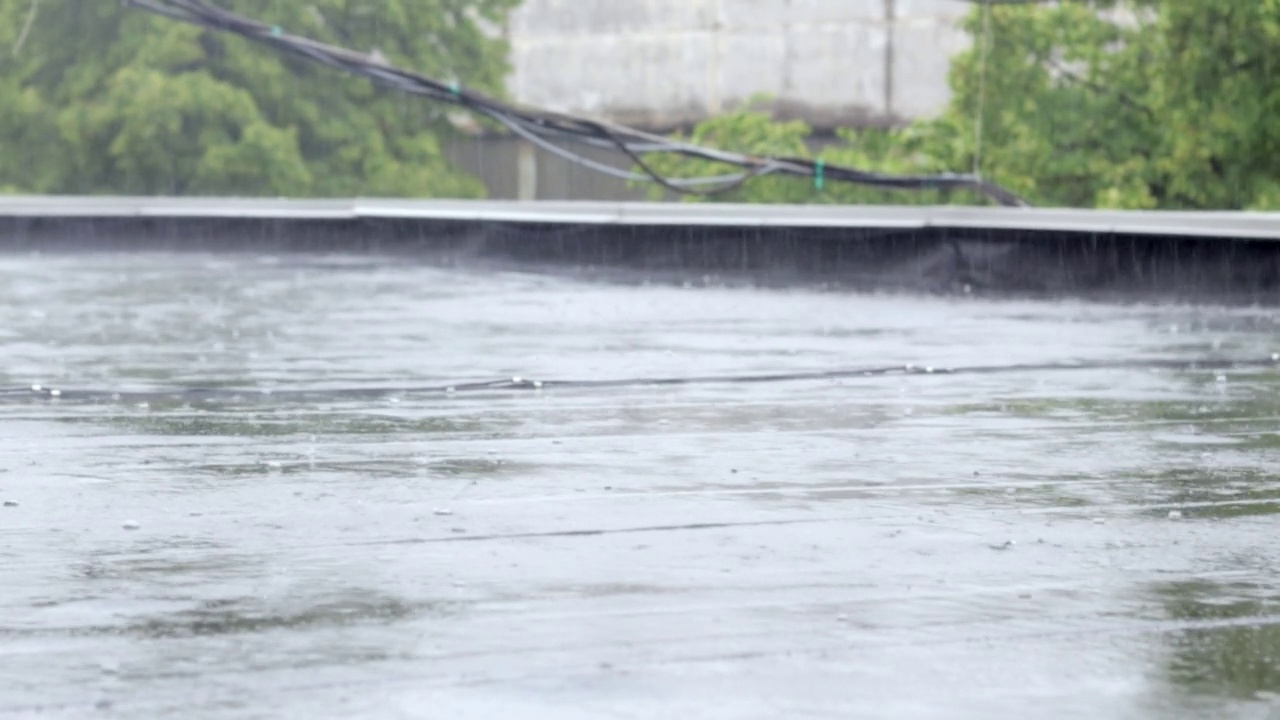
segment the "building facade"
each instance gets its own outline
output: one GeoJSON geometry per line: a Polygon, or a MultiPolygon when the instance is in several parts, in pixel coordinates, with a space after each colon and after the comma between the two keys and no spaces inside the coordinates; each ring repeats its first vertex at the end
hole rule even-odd
{"type": "Polygon", "coordinates": [[[737,107],[758,95],[767,95],[779,118],[800,118],[817,127],[888,125],[938,113],[948,100],[947,72],[950,58],[971,42],[958,24],[973,5],[955,0],[526,0],[510,19],[513,71],[508,88],[520,102],[562,111],[580,112],[657,130],[686,126],[737,107]]]}
{"type": "MultiPolygon", "coordinates": [[[[950,98],[947,77],[951,57],[972,41],[958,26],[973,5],[955,0],[524,0],[506,27],[512,50],[508,92],[521,103],[559,111],[584,114],[661,132],[684,128],[763,96],[778,119],[802,119],[818,130],[891,125],[939,113],[950,98]]],[[[511,137],[485,136],[460,141],[446,148],[455,164],[479,176],[495,199],[643,199],[645,189],[587,170],[511,137]]],[[[616,153],[577,147],[599,161],[627,169],[631,163],[616,153]]]]}

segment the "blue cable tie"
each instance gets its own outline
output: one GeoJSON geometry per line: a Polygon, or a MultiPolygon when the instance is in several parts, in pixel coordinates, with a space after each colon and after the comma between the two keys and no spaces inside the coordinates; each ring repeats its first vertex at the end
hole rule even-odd
{"type": "Polygon", "coordinates": [[[814,186],[816,190],[820,192],[824,190],[825,182],[825,176],[824,172],[825,166],[825,161],[819,158],[815,163],[815,167],[814,186]]]}
{"type": "Polygon", "coordinates": [[[281,26],[276,25],[271,28],[271,35],[274,37],[281,37],[283,32],[281,26]]]}

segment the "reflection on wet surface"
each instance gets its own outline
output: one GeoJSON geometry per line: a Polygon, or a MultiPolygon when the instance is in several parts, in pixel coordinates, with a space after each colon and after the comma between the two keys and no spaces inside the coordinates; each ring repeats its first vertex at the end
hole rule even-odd
{"type": "Polygon", "coordinates": [[[1243,699],[1278,696],[1280,692],[1280,636],[1275,625],[1265,620],[1280,615],[1280,598],[1275,587],[1264,587],[1248,582],[1227,582],[1189,581],[1168,583],[1154,588],[1169,617],[1195,623],[1208,621],[1209,627],[1196,627],[1170,636],[1168,670],[1171,679],[1189,693],[1243,699]],[[1215,627],[1213,620],[1225,621],[1215,627]]]}
{"type": "Polygon", "coordinates": [[[1270,309],[928,297],[773,288],[616,284],[516,272],[318,258],[126,254],[0,259],[0,689],[0,717],[520,717],[1254,718],[1280,712],[1280,611],[1274,514],[1280,510],[1280,338],[1270,309]]]}

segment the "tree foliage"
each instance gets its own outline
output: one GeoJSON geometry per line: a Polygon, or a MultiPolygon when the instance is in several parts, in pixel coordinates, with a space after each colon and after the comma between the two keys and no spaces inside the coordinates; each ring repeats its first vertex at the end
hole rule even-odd
{"type": "MultiPolygon", "coordinates": [[[[439,106],[380,89],[301,59],[284,57],[235,37],[217,34],[111,3],[65,0],[0,0],[0,191],[42,193],[189,194],[296,196],[475,196],[483,192],[479,182],[450,168],[441,153],[440,140],[450,130],[439,106]],[[22,32],[34,6],[36,14],[25,37],[22,32]]],[[[505,43],[484,30],[498,23],[517,0],[220,0],[223,7],[278,24],[290,32],[382,54],[390,62],[499,94],[507,68],[505,43]]]]}
{"type": "MultiPolygon", "coordinates": [[[[951,72],[952,102],[941,116],[891,131],[843,131],[817,154],[827,161],[892,172],[968,172],[979,166],[983,176],[1043,205],[1126,208],[1280,208],[1280,0],[1102,0],[1041,5],[999,5],[972,10],[965,27],[976,38],[971,49],[954,58],[951,72]]],[[[804,151],[810,130],[799,123],[772,123],[766,115],[747,109],[696,127],[692,136],[738,151],[760,153],[804,151]]],[[[980,202],[970,193],[887,193],[831,184],[821,192],[804,180],[773,179],[747,187],[721,199],[741,201],[805,202],[980,202]]],[[[660,168],[683,177],[724,171],[711,165],[663,158],[660,168]]]]}

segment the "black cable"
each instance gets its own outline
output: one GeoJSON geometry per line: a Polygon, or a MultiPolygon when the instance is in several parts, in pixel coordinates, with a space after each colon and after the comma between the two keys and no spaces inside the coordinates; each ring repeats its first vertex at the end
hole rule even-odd
{"type": "MultiPolygon", "coordinates": [[[[553,141],[560,140],[616,149],[631,159],[642,174],[614,171],[614,175],[653,182],[675,193],[707,196],[733,191],[754,178],[769,174],[814,178],[849,183],[892,190],[970,189],[1004,206],[1025,207],[1027,203],[1011,192],[967,173],[915,176],[875,173],[809,159],[761,157],[697,146],[611,123],[541,110],[515,106],[475,91],[392,66],[361,53],[285,33],[281,28],[241,16],[203,0],[123,0],[126,5],[212,30],[234,34],[260,44],[366,78],[378,84],[443,103],[452,104],[490,118],[547,149],[558,148],[553,141]],[[736,174],[701,178],[669,178],[656,171],[643,157],[657,152],[726,164],[742,169],[736,174]]],[[[601,165],[565,149],[559,153],[597,172],[608,172],[601,165]]],[[[998,3],[1010,0],[977,0],[998,3]]]]}
{"type": "Polygon", "coordinates": [[[1024,364],[946,367],[923,367],[915,365],[896,365],[743,375],[638,377],[603,380],[514,378],[433,386],[334,388],[323,390],[179,387],[146,391],[118,391],[95,389],[58,389],[37,385],[28,387],[0,388],[0,403],[42,401],[79,403],[212,402],[230,403],[243,402],[279,403],[348,400],[375,400],[405,396],[443,396],[495,392],[620,389],[709,385],[750,385],[885,377],[986,375],[1109,370],[1162,370],[1178,372],[1202,372],[1231,370],[1272,369],[1280,366],[1280,355],[1261,358],[1182,360],[1169,359],[1028,363],[1024,364]]]}

